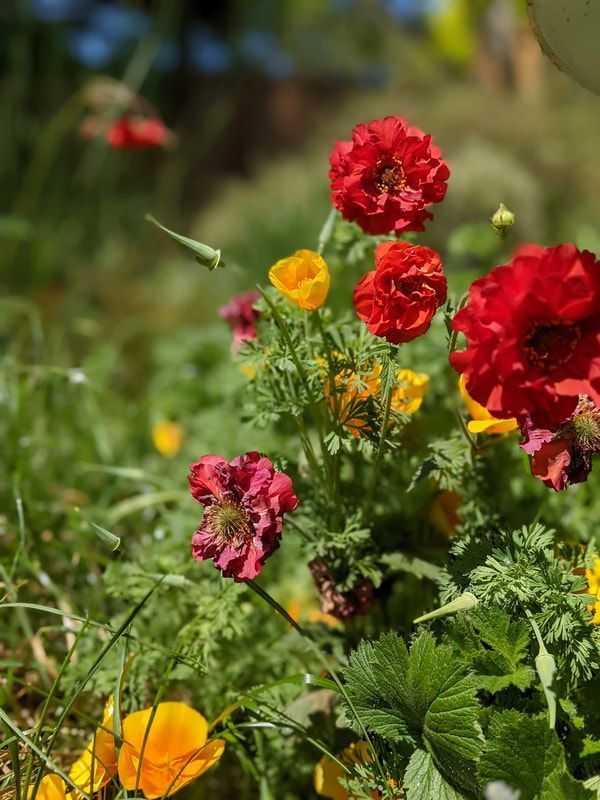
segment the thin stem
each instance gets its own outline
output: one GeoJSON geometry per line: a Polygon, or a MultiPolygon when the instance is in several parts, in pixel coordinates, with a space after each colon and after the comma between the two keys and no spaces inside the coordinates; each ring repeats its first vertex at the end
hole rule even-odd
{"type": "Polygon", "coordinates": [[[272,596],[252,579],[246,579],[245,583],[260,597],[264,600],[281,616],[308,642],[311,649],[323,665],[340,691],[360,728],[373,756],[373,760],[383,784],[387,789],[388,796],[392,798],[391,788],[379,760],[368,733],[361,720],[351,699],[348,695],[342,682],[316,643],[313,637],[298,624],[272,596]]]}
{"type": "Polygon", "coordinates": [[[365,497],[364,509],[367,510],[371,504],[375,493],[381,465],[385,443],[386,435],[391,412],[391,407],[394,384],[391,384],[386,392],[384,411],[378,446],[375,455],[372,474],[370,484],[365,497]]]}

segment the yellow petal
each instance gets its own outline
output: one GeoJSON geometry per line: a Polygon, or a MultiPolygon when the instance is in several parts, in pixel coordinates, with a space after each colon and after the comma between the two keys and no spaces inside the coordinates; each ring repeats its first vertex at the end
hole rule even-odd
{"type": "MultiPolygon", "coordinates": [[[[65,800],[66,796],[66,788],[64,780],[57,774],[52,773],[44,776],[40,781],[36,795],[36,800],[65,800]]],[[[28,788],[27,800],[30,800],[34,787],[34,783],[28,788]]]]}

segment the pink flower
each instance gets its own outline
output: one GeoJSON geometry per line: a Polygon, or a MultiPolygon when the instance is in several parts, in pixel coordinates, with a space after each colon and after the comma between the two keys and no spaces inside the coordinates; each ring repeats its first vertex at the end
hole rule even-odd
{"type": "Polygon", "coordinates": [[[224,577],[232,577],[237,582],[257,577],[267,558],[278,548],[284,513],[293,511],[299,502],[293,491],[291,479],[284,473],[276,471],[271,461],[256,452],[249,452],[228,462],[220,456],[204,456],[190,468],[189,482],[192,496],[205,507],[203,518],[192,539],[192,555],[199,562],[211,558],[224,577]]]}
{"type": "Polygon", "coordinates": [[[600,452],[600,410],[587,396],[582,396],[573,415],[562,424],[551,429],[535,428],[530,417],[525,418],[521,423],[521,430],[524,437],[520,444],[522,448],[531,458],[531,469],[533,475],[543,481],[545,485],[557,491],[565,489],[571,484],[585,482],[592,467],[591,458],[594,453],[600,452]]]}
{"type": "Polygon", "coordinates": [[[243,341],[257,338],[256,323],[261,313],[254,309],[254,305],[260,297],[259,291],[252,290],[232,297],[228,303],[219,309],[219,316],[229,324],[233,334],[232,351],[235,355],[243,341]]]}

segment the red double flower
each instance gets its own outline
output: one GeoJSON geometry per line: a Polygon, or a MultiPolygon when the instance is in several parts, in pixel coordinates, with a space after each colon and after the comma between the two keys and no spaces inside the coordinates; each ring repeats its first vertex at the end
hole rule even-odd
{"type": "Polygon", "coordinates": [[[468,344],[464,351],[451,353],[451,363],[465,378],[468,393],[497,418],[517,417],[521,421],[528,417],[535,428],[551,429],[567,420],[575,411],[581,395],[589,397],[596,405],[600,404],[600,264],[592,253],[578,250],[572,243],[549,248],[529,244],[519,248],[508,265],[497,267],[471,285],[467,306],[456,314],[452,323],[454,330],[464,333],[468,344]]]}
{"type": "Polygon", "coordinates": [[[357,284],[354,291],[354,303],[357,315],[366,323],[370,332],[394,344],[410,341],[422,334],[429,328],[436,309],[446,301],[447,286],[439,254],[432,249],[422,246],[390,241],[380,244],[375,253],[376,269],[367,273],[357,284]]]}
{"type": "Polygon", "coordinates": [[[450,171],[439,150],[433,143],[430,136],[411,126],[401,116],[388,116],[383,119],[355,126],[351,141],[338,141],[330,157],[330,179],[333,203],[345,219],[357,222],[367,234],[382,234],[424,230],[424,222],[433,216],[425,207],[444,199],[450,171]]]}

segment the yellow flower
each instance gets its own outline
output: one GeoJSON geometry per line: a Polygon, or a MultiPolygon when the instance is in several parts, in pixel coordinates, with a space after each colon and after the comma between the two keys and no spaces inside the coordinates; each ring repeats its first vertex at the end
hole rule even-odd
{"type": "Polygon", "coordinates": [[[318,253],[308,250],[298,250],[291,256],[280,260],[272,266],[269,272],[269,278],[274,287],[291,302],[303,309],[314,310],[322,306],[326,299],[330,285],[330,277],[326,262],[318,253]]]}
{"type": "MultiPolygon", "coordinates": [[[[315,790],[318,795],[335,800],[352,800],[347,791],[340,785],[339,780],[347,774],[337,763],[327,756],[323,756],[315,768],[313,778],[315,790]]],[[[338,756],[339,760],[350,768],[358,764],[367,764],[373,760],[367,742],[359,741],[349,745],[338,756]]],[[[377,800],[383,796],[378,790],[371,790],[371,796],[373,800],[377,800]]],[[[393,790],[397,789],[396,782],[390,778],[389,785],[393,790]]],[[[395,790],[393,796],[399,796],[395,790]]]]}
{"type": "Polygon", "coordinates": [[[460,495],[454,491],[444,490],[438,494],[429,507],[428,514],[428,520],[433,527],[442,534],[446,536],[452,535],[460,520],[459,511],[462,501],[460,495]]]}
{"type": "Polygon", "coordinates": [[[177,423],[173,421],[163,421],[153,427],[152,432],[153,443],[157,451],[162,455],[170,458],[175,456],[179,451],[182,445],[184,436],[183,428],[177,423]]]}
{"type": "Polygon", "coordinates": [[[397,384],[392,393],[391,406],[392,410],[398,412],[402,412],[406,414],[412,414],[418,410],[429,387],[429,375],[422,373],[416,373],[408,369],[403,369],[398,372],[397,379],[397,384]]]}
{"type": "MultiPolygon", "coordinates": [[[[65,800],[66,796],[66,788],[65,783],[59,775],[52,773],[44,776],[40,782],[36,796],[36,800],[65,800]]],[[[33,794],[34,784],[32,783],[27,794],[27,800],[30,800],[33,794]]]]}
{"type": "Polygon", "coordinates": [[[114,702],[111,696],[105,707],[102,726],[98,728],[81,756],[71,767],[69,775],[74,784],[80,788],[82,795],[96,792],[108,783],[117,771],[117,757],[113,732],[113,718],[114,702]]]}
{"type": "Polygon", "coordinates": [[[332,392],[330,381],[325,387],[325,393],[330,399],[330,408],[336,413],[340,423],[356,437],[369,432],[368,421],[364,418],[366,409],[365,405],[368,399],[379,394],[381,386],[381,365],[376,363],[368,374],[359,376],[356,372],[350,369],[344,369],[334,377],[335,390],[332,392]]]}
{"type": "Polygon", "coordinates": [[[222,739],[208,740],[208,724],[203,716],[182,702],[165,702],[158,704],[153,718],[151,708],[130,714],[123,720],[123,744],[120,751],[118,765],[119,776],[123,787],[129,791],[141,790],[146,798],[155,798],[173,794],[194,780],[216,763],[222,756],[226,744],[222,739]]]}
{"type": "Polygon", "coordinates": [[[600,558],[597,557],[594,562],[593,569],[586,569],[586,578],[588,585],[588,594],[596,596],[596,600],[595,604],[588,606],[588,610],[594,612],[594,615],[591,621],[592,624],[600,624],[600,558]]]}
{"type": "Polygon", "coordinates": [[[507,419],[499,419],[492,416],[486,408],[475,401],[469,394],[466,388],[464,374],[460,376],[458,387],[461,395],[466,405],[468,411],[472,419],[468,422],[467,427],[470,432],[475,434],[480,433],[499,434],[511,431],[518,427],[517,420],[513,418],[507,419]]]}

